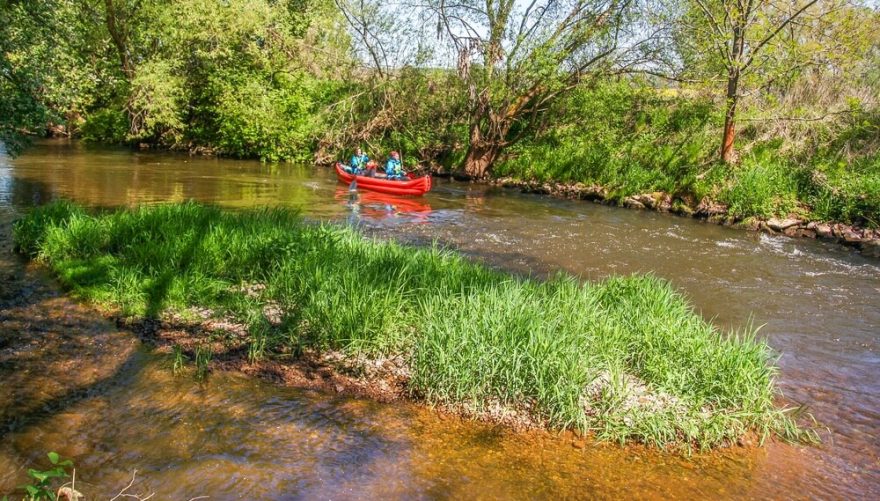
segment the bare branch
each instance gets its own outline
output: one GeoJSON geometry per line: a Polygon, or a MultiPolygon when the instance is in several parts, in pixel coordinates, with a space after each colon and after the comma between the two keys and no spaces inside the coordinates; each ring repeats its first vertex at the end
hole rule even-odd
{"type": "Polygon", "coordinates": [[[137,470],[133,470],[132,478],[128,485],[112,498],[111,497],[110,501],[115,501],[120,498],[132,498],[136,499],[140,501],[145,501],[153,497],[156,493],[151,493],[145,497],[133,494],[128,494],[127,492],[134,484],[136,478],[137,470]]]}

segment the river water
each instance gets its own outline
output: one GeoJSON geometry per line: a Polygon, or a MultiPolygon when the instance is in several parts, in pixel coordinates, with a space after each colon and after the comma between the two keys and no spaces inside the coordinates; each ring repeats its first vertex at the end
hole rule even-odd
{"type": "Polygon", "coordinates": [[[738,329],[751,320],[781,355],[779,382],[787,405],[805,404],[822,426],[822,446],[804,447],[773,443],[757,449],[728,449],[687,459],[646,450],[579,442],[568,435],[512,433],[498,427],[452,419],[410,403],[385,404],[287,388],[233,374],[216,373],[203,382],[171,375],[170,362],[45,285],[30,286],[34,272],[10,255],[8,240],[0,257],[10,278],[0,340],[0,418],[0,494],[24,480],[24,470],[52,449],[75,459],[80,489],[98,496],[115,494],[138,470],[134,490],[156,493],[158,499],[186,499],[204,494],[216,499],[435,497],[521,498],[691,498],[697,496],[741,498],[878,498],[880,486],[880,263],[833,244],[752,233],[673,216],[521,194],[515,191],[437,180],[432,192],[416,200],[363,193],[355,205],[328,169],[161,154],[85,148],[61,142],[44,142],[14,160],[0,154],[0,217],[7,222],[28,207],[62,197],[101,207],[193,199],[235,208],[275,205],[298,207],[311,218],[359,225],[366,233],[416,243],[437,241],[497,267],[538,276],[564,269],[585,279],[652,271],[688,295],[699,312],[725,329],[738,329]],[[16,330],[29,332],[30,341],[16,345],[16,330]]]}

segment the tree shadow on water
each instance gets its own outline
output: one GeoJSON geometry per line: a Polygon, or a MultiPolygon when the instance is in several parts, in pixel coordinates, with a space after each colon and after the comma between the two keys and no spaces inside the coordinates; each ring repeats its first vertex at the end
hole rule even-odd
{"type": "MultiPolygon", "coordinates": [[[[132,377],[142,368],[143,363],[138,353],[136,340],[129,334],[119,331],[87,309],[59,295],[50,287],[36,285],[25,301],[0,301],[0,377],[4,382],[0,394],[0,440],[10,434],[40,424],[79,400],[101,393],[105,387],[121,384],[122,380],[132,377]]],[[[42,278],[28,272],[20,282],[30,287],[42,278]]]]}

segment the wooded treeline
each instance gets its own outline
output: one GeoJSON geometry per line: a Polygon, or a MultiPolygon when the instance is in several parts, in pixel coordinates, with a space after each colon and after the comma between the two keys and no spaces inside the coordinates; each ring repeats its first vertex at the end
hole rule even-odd
{"type": "Polygon", "coordinates": [[[18,152],[27,136],[53,127],[88,141],[145,145],[267,160],[328,161],[360,144],[374,154],[401,149],[406,164],[418,163],[472,177],[497,176],[601,184],[617,197],[660,190],[676,195],[722,200],[736,216],[766,216],[800,212],[816,218],[875,225],[880,223],[880,15],[871,0],[695,0],[421,0],[394,2],[367,0],[0,0],[0,136],[9,151],[18,152]]]}

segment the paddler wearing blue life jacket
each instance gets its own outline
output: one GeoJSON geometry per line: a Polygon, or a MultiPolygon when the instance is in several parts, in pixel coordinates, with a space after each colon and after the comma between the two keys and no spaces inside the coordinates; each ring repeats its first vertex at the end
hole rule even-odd
{"type": "Polygon", "coordinates": [[[385,165],[385,171],[387,179],[398,180],[406,180],[408,179],[405,174],[400,160],[399,153],[395,151],[392,151],[385,165]]]}
{"type": "Polygon", "coordinates": [[[350,164],[348,167],[349,172],[353,174],[361,174],[367,167],[368,162],[369,164],[369,159],[367,155],[363,153],[362,149],[358,147],[352,157],[351,156],[350,164]]]}

